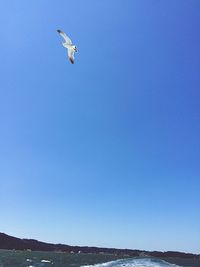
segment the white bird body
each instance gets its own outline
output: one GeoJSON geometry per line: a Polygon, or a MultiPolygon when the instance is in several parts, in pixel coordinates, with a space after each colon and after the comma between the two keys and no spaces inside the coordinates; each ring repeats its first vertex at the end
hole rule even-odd
{"type": "Polygon", "coordinates": [[[77,52],[77,47],[74,45],[73,45],[71,40],[63,31],[59,30],[56,31],[63,37],[65,42],[62,43],[62,44],[68,51],[68,56],[71,63],[74,64],[74,53],[77,52]]]}

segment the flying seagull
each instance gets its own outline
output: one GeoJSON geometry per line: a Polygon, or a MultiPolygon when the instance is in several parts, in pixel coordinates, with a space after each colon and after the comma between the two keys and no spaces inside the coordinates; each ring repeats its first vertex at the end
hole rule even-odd
{"type": "Polygon", "coordinates": [[[56,31],[64,38],[64,42],[62,44],[64,47],[68,49],[68,56],[71,63],[74,64],[74,53],[77,52],[77,47],[74,45],[73,45],[71,40],[63,31],[59,30],[56,31]]]}

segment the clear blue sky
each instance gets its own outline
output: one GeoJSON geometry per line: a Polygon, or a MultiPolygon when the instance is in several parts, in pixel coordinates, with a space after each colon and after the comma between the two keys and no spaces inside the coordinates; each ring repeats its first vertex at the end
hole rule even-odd
{"type": "Polygon", "coordinates": [[[20,237],[34,238],[51,242],[59,242],[75,245],[87,245],[154,250],[176,250],[200,253],[200,79],[200,39],[199,35],[200,17],[200,0],[194,0],[118,0],[52,1],[2,0],[0,14],[0,75],[0,231],[20,237]],[[62,39],[56,32],[57,28],[64,29],[78,47],[74,66],[68,61],[66,51],[61,45],[62,39]]]}

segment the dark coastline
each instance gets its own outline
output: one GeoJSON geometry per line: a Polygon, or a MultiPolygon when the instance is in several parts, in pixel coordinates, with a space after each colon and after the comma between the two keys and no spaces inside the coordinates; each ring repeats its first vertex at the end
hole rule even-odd
{"type": "Polygon", "coordinates": [[[0,232],[0,249],[12,250],[21,251],[33,251],[54,252],[79,253],[87,254],[106,255],[112,255],[117,258],[122,257],[120,258],[129,257],[152,257],[159,258],[174,264],[185,266],[200,267],[200,255],[189,253],[170,251],[165,252],[159,251],[150,251],[127,249],[105,248],[96,247],[80,246],[73,246],[61,244],[57,244],[47,243],[32,239],[22,239],[10,236],[0,232]]]}

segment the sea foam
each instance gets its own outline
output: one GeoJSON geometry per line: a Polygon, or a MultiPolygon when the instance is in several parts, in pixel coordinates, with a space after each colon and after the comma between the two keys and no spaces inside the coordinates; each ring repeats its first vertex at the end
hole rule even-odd
{"type": "Polygon", "coordinates": [[[178,267],[178,265],[172,264],[167,262],[163,260],[152,258],[145,257],[143,258],[125,259],[121,260],[111,261],[106,263],[91,265],[80,266],[83,267],[178,267]]]}

